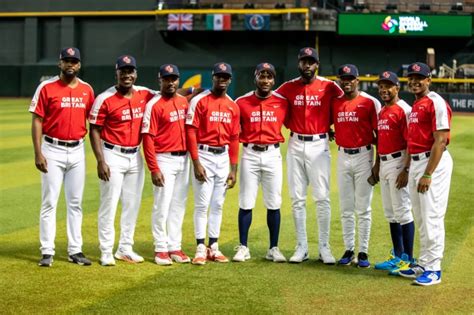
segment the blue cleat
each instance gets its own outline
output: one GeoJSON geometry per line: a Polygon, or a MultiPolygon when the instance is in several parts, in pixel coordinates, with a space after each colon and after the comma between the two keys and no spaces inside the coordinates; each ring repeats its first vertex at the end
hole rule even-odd
{"type": "Polygon", "coordinates": [[[414,284],[425,286],[428,286],[437,284],[441,283],[441,271],[424,271],[422,275],[418,277],[414,280],[414,284]]]}
{"type": "Polygon", "coordinates": [[[389,275],[394,275],[399,276],[400,271],[405,271],[416,265],[416,261],[415,259],[409,260],[408,255],[404,254],[402,254],[402,256],[396,268],[393,269],[389,271],[389,275]]]}
{"type": "Polygon", "coordinates": [[[399,267],[399,266],[401,259],[398,257],[394,255],[393,251],[391,251],[391,253],[389,257],[386,261],[378,263],[375,264],[374,267],[376,270],[385,270],[389,271],[400,268],[399,267]]]}
{"type": "Polygon", "coordinates": [[[339,265],[350,265],[353,260],[354,262],[355,255],[354,257],[354,252],[351,250],[346,250],[344,254],[340,260],[338,262],[339,265]]]}
{"type": "Polygon", "coordinates": [[[418,265],[409,265],[408,267],[402,268],[405,270],[401,270],[401,268],[398,273],[402,277],[415,279],[423,274],[425,270],[424,269],[424,268],[418,265]]]}
{"type": "Polygon", "coordinates": [[[360,268],[370,268],[370,263],[368,259],[368,255],[367,254],[363,252],[359,252],[358,255],[358,259],[357,266],[360,268]]]}

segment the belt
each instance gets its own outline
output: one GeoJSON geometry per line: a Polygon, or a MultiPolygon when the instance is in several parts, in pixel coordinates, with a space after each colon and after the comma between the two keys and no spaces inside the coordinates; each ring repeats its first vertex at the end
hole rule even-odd
{"type": "Polygon", "coordinates": [[[168,152],[173,156],[183,156],[187,154],[187,151],[174,151],[172,152],[168,152]]]}
{"type": "Polygon", "coordinates": [[[359,148],[345,148],[339,147],[339,150],[343,149],[344,153],[351,155],[361,153],[363,150],[364,147],[368,152],[371,148],[371,145],[367,145],[367,146],[359,148]]]}
{"type": "Polygon", "coordinates": [[[391,158],[390,157],[394,159],[397,158],[401,157],[402,156],[402,152],[400,151],[395,153],[384,155],[380,155],[380,159],[383,161],[387,161],[391,158]]]}
{"type": "MultiPolygon", "coordinates": [[[[313,141],[321,139],[323,139],[327,138],[327,134],[325,133],[321,133],[323,134],[311,135],[303,135],[297,134],[296,133],[298,139],[302,141],[313,141]]],[[[293,137],[295,134],[294,132],[290,132],[290,136],[293,137]]]]}
{"type": "Polygon", "coordinates": [[[122,147],[118,145],[111,144],[106,142],[104,142],[104,146],[109,149],[113,150],[117,150],[122,153],[128,154],[132,154],[138,152],[139,147],[127,148],[122,147]]]}
{"type": "Polygon", "coordinates": [[[57,140],[45,135],[44,138],[45,141],[52,144],[56,144],[61,146],[70,147],[74,147],[78,146],[81,142],[80,140],[68,142],[69,141],[65,141],[57,140]]]}
{"type": "Polygon", "coordinates": [[[226,147],[224,146],[220,147],[216,147],[205,145],[200,144],[199,147],[200,150],[204,150],[215,154],[221,154],[225,152],[226,151],[226,147]]]}
{"type": "Polygon", "coordinates": [[[280,147],[280,143],[268,145],[262,145],[254,144],[244,143],[243,146],[245,147],[249,147],[247,146],[251,145],[251,149],[258,152],[263,152],[267,151],[270,147],[278,148],[280,147]]]}
{"type": "Polygon", "coordinates": [[[422,153],[415,155],[411,155],[412,160],[414,161],[418,161],[425,158],[426,156],[426,158],[430,157],[431,153],[430,151],[422,153]]]}

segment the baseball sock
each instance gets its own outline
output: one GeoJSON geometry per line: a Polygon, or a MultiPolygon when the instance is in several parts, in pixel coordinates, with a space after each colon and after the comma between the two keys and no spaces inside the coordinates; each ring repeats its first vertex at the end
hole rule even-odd
{"type": "Polygon", "coordinates": [[[414,223],[413,221],[409,223],[404,225],[401,225],[403,238],[404,253],[406,253],[411,261],[413,258],[413,248],[415,229],[414,223]]]}
{"type": "Polygon", "coordinates": [[[403,242],[403,238],[401,225],[398,223],[390,223],[390,230],[392,241],[394,253],[396,257],[401,257],[402,253],[404,253],[403,242]]]}
{"type": "Polygon", "coordinates": [[[205,244],[205,239],[196,239],[196,241],[197,245],[204,244],[205,244]]]}
{"type": "Polygon", "coordinates": [[[279,233],[280,227],[281,216],[280,215],[280,209],[268,209],[267,212],[267,225],[269,229],[270,239],[270,248],[272,248],[278,246],[279,233]]]}
{"type": "Polygon", "coordinates": [[[218,239],[219,238],[213,238],[209,237],[209,247],[215,243],[217,243],[218,239]]]}
{"type": "Polygon", "coordinates": [[[239,208],[238,221],[239,234],[240,244],[244,246],[247,246],[249,229],[252,221],[252,209],[243,209],[239,208]]]}

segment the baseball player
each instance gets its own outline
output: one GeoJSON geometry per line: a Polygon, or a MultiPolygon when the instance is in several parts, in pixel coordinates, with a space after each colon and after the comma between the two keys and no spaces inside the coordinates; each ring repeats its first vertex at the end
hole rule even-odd
{"type": "Polygon", "coordinates": [[[376,181],[380,181],[381,187],[382,201],[386,218],[389,223],[393,250],[388,260],[375,264],[375,269],[392,271],[399,268],[401,264],[410,262],[413,258],[414,227],[413,216],[411,212],[411,204],[407,185],[410,162],[410,158],[406,151],[406,143],[408,127],[408,117],[411,111],[411,107],[397,96],[400,89],[399,79],[396,74],[390,71],[381,73],[377,82],[379,95],[384,104],[380,112],[378,121],[377,150],[378,155],[372,171],[376,181]]]}
{"type": "Polygon", "coordinates": [[[297,242],[296,251],[289,261],[293,263],[299,263],[309,258],[306,228],[306,206],[307,186],[312,185],[312,197],[316,201],[319,230],[319,259],[326,264],[334,264],[335,260],[331,252],[329,243],[331,214],[329,193],[330,189],[330,159],[329,144],[330,110],[332,102],[338,97],[342,96],[343,92],[338,85],[331,81],[315,75],[319,65],[319,57],[313,48],[307,47],[300,50],[298,56],[298,69],[301,76],[284,83],[275,91],[289,100],[288,119],[287,127],[291,130],[287,154],[288,185],[292,202],[292,208],[296,231],[297,242]]]}
{"type": "Polygon", "coordinates": [[[231,82],[232,70],[229,64],[221,62],[214,65],[212,76],[212,89],[204,91],[192,99],[190,105],[186,119],[187,147],[193,161],[194,177],[192,177],[195,207],[194,212],[195,235],[197,243],[196,255],[191,263],[198,265],[204,265],[207,260],[224,263],[228,262],[228,258],[223,255],[218,246],[218,240],[221,225],[223,205],[227,188],[235,186],[238,159],[240,118],[239,108],[226,92],[231,82]],[[209,248],[205,247],[206,224],[208,228],[209,242],[209,248]],[[206,216],[209,208],[209,220],[206,216]]]}
{"type": "Polygon", "coordinates": [[[429,66],[420,62],[415,62],[408,67],[408,86],[415,98],[409,118],[408,137],[408,152],[411,156],[411,161],[408,184],[415,219],[420,236],[420,251],[418,265],[399,271],[399,275],[410,278],[415,278],[414,284],[426,286],[437,284],[441,282],[441,261],[443,256],[445,235],[444,220],[447,207],[453,164],[452,158],[446,148],[450,141],[451,108],[447,102],[438,94],[429,90],[429,86],[431,82],[431,72],[429,66]]]}
{"type": "Polygon", "coordinates": [[[98,213],[98,225],[101,256],[100,261],[103,266],[115,266],[115,260],[112,254],[115,237],[114,222],[119,198],[122,202],[121,231],[118,248],[115,254],[115,258],[132,263],[140,263],[144,259],[132,250],[134,230],[140,206],[142,190],[144,183],[144,172],[143,161],[139,151],[143,114],[147,103],[156,93],[144,87],[134,85],[137,78],[136,63],[135,58],[129,55],[125,55],[118,58],[116,64],[116,72],[117,84],[111,87],[99,95],[94,102],[89,119],[91,127],[90,135],[91,143],[97,162],[97,169],[100,182],[100,205],[98,213]]]}
{"type": "Polygon", "coordinates": [[[42,189],[42,203],[40,213],[40,238],[42,258],[39,262],[39,266],[48,267],[52,266],[55,251],[56,219],[56,210],[62,184],[64,182],[67,211],[68,261],[81,265],[90,265],[91,261],[84,256],[82,252],[83,241],[81,232],[82,220],[82,199],[85,180],[85,166],[84,137],[86,133],[86,120],[94,100],[94,92],[90,85],[79,79],[77,75],[81,67],[81,60],[80,51],[73,47],[67,47],[60,52],[59,63],[60,75],[42,82],[38,87],[33,97],[29,110],[32,114],[32,136],[36,168],[41,171],[42,189]]]}
{"type": "Polygon", "coordinates": [[[274,66],[268,63],[262,63],[256,66],[255,75],[256,90],[239,97],[236,102],[240,109],[240,121],[241,127],[240,140],[243,144],[243,151],[241,160],[238,222],[240,243],[232,260],[242,262],[250,258],[250,252],[247,245],[248,233],[252,219],[252,210],[255,206],[259,183],[262,184],[264,203],[267,210],[267,223],[270,235],[270,245],[265,259],[277,262],[286,262],[286,259],[279,249],[278,244],[280,221],[281,193],[282,183],[282,159],[279,147],[284,138],[281,133],[281,128],[285,120],[288,105],[288,101],[282,96],[272,91],[276,75],[274,66]]]}
{"type": "Polygon", "coordinates": [[[367,181],[372,172],[374,154],[373,149],[377,127],[377,117],[382,105],[379,101],[358,88],[358,79],[359,73],[357,67],[351,64],[345,64],[338,68],[338,75],[339,83],[344,92],[344,97],[336,100],[332,112],[332,117],[336,134],[335,140],[339,147],[337,172],[338,176],[340,208],[344,243],[346,251],[338,263],[342,265],[350,265],[355,259],[354,255],[355,245],[355,223],[354,212],[358,216],[359,252],[357,258],[357,266],[363,268],[369,268],[368,251],[371,223],[371,203],[373,188],[367,181]]]}
{"type": "Polygon", "coordinates": [[[161,66],[159,71],[160,93],[156,95],[147,103],[142,128],[144,153],[151,176],[154,194],[154,201],[152,211],[152,233],[154,238],[155,252],[155,262],[159,265],[171,265],[174,261],[180,263],[187,263],[191,260],[181,249],[182,233],[182,225],[184,217],[188,190],[190,165],[187,153],[185,125],[185,117],[189,106],[186,97],[177,94],[179,83],[179,71],[176,65],[166,64],[161,66]]]}

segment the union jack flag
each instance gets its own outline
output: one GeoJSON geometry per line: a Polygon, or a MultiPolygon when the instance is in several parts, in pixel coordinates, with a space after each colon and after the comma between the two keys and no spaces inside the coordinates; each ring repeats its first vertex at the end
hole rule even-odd
{"type": "Polygon", "coordinates": [[[191,14],[168,14],[168,25],[167,29],[171,31],[185,31],[183,30],[191,31],[193,28],[193,15],[191,14]]]}

